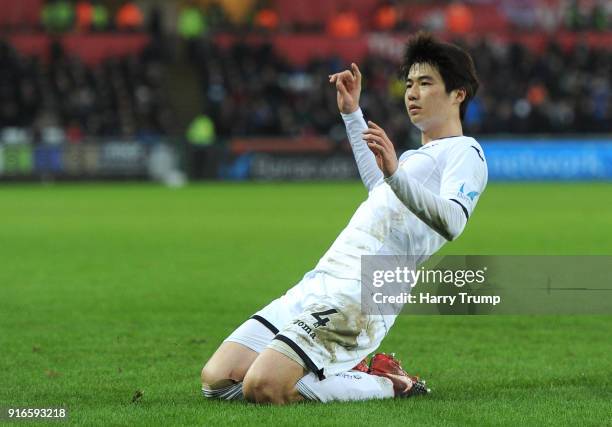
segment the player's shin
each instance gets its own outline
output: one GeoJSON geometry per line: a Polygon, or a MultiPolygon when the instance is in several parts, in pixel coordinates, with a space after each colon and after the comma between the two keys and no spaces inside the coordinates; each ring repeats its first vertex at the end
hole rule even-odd
{"type": "Polygon", "coordinates": [[[355,371],[349,371],[344,373],[331,376],[323,380],[319,380],[314,373],[310,373],[302,378],[297,384],[297,389],[306,399],[323,402],[338,401],[349,401],[394,398],[394,390],[392,382],[386,378],[355,371]]]}

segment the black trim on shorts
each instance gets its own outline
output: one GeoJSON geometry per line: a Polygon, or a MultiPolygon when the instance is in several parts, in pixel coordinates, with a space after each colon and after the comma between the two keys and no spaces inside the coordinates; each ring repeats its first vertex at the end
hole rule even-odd
{"type": "Polygon", "coordinates": [[[303,350],[299,346],[286,336],[278,334],[274,338],[287,344],[292,350],[296,352],[299,357],[303,360],[307,368],[311,371],[316,374],[319,380],[324,380],[325,376],[323,372],[323,369],[319,369],[303,350]]]}
{"type": "Polygon", "coordinates": [[[258,315],[252,315],[251,318],[261,323],[266,327],[274,334],[278,334],[279,331],[274,325],[264,318],[258,315]]]}
{"type": "Polygon", "coordinates": [[[463,211],[467,219],[469,220],[469,216],[467,208],[461,203],[458,200],[454,199],[448,199],[450,200],[458,204],[459,204],[463,211]]]}

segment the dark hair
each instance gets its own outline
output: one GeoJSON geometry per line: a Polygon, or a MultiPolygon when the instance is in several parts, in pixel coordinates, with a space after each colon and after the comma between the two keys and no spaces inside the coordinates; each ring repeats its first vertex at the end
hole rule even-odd
{"type": "Polygon", "coordinates": [[[416,63],[426,63],[436,68],[443,79],[447,94],[456,89],[463,89],[467,92],[465,99],[460,106],[460,117],[463,121],[467,105],[477,92],[479,84],[473,60],[469,54],[457,45],[441,42],[428,33],[420,32],[407,43],[404,58],[399,74],[403,80],[407,80],[410,69],[416,63]]]}

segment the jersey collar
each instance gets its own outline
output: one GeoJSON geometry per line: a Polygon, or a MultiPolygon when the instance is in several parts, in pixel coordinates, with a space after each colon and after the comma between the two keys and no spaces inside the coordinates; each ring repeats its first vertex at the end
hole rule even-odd
{"type": "Polygon", "coordinates": [[[436,145],[441,141],[447,139],[462,137],[465,135],[452,135],[454,136],[449,136],[436,139],[431,141],[426,144],[421,146],[419,149],[423,149],[432,147],[436,145]]]}

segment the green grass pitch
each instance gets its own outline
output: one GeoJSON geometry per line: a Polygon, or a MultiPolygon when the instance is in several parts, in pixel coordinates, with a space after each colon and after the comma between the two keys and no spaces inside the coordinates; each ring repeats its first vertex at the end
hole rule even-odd
{"type": "MultiPolygon", "coordinates": [[[[380,350],[399,354],[410,371],[421,373],[434,393],[425,398],[341,404],[303,404],[286,407],[255,406],[237,402],[210,402],[200,396],[199,371],[223,338],[252,313],[298,281],[314,265],[346,223],[366,193],[359,183],[313,184],[202,184],[174,190],[151,185],[4,185],[0,190],[0,370],[0,406],[39,407],[62,406],[69,408],[71,425],[366,425],[612,425],[612,316],[485,316],[467,317],[401,316],[380,350]],[[132,403],[136,390],[145,393],[132,403]]],[[[490,184],[463,236],[443,249],[446,254],[612,254],[612,184],[490,184]]]]}

